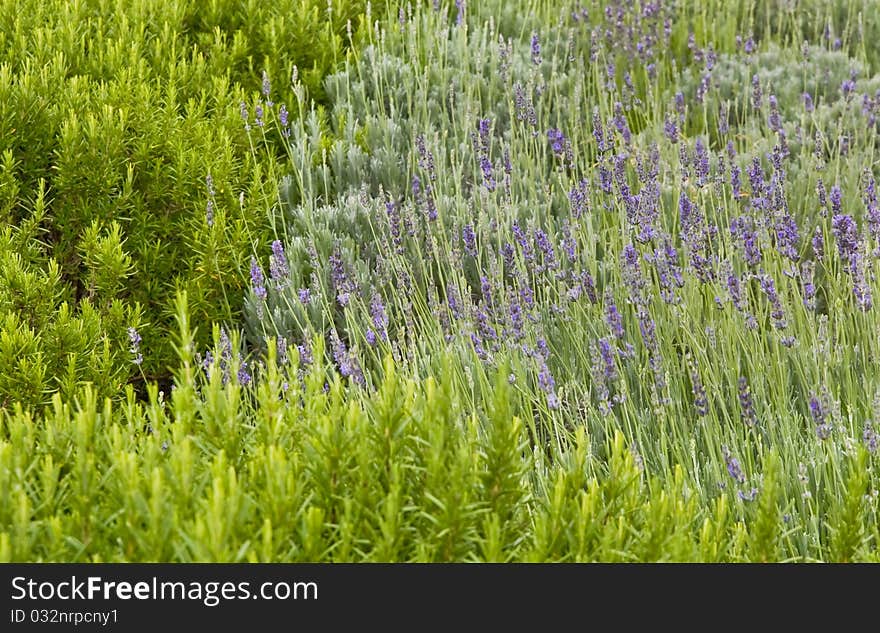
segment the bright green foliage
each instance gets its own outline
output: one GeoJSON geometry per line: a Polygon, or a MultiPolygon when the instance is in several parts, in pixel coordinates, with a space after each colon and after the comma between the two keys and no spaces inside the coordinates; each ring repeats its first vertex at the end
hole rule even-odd
{"type": "MultiPolygon", "coordinates": [[[[263,70],[271,81],[270,99],[295,111],[297,101],[321,98],[323,77],[335,69],[361,31],[365,1],[333,1],[331,14],[323,0],[290,0],[281,2],[168,0],[76,1],[14,0],[0,4],[0,220],[12,226],[17,242],[3,241],[2,296],[0,319],[7,320],[0,360],[0,401],[47,402],[52,392],[71,382],[93,381],[100,395],[115,395],[122,384],[139,374],[129,362],[125,328],[140,325],[147,378],[165,379],[172,356],[167,335],[171,321],[170,300],[176,287],[189,290],[194,314],[201,320],[228,320],[238,311],[252,240],[265,236],[265,215],[256,212],[275,191],[274,158],[266,154],[255,162],[238,104],[245,101],[255,131],[255,101],[243,96],[261,90],[263,70]],[[290,79],[296,67],[305,90],[295,96],[290,79]],[[23,374],[14,381],[5,370],[14,366],[23,374]],[[86,362],[82,357],[94,353],[99,357],[86,362]]],[[[384,14],[384,2],[372,2],[376,18],[384,14]]]]}

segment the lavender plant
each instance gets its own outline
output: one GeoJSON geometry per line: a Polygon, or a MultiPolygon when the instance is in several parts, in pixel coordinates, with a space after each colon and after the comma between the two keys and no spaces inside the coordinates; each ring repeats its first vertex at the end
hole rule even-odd
{"type": "Polygon", "coordinates": [[[314,312],[306,316],[292,292],[251,298],[246,330],[255,349],[265,349],[273,337],[304,341],[316,336],[347,351],[326,360],[368,394],[382,379],[384,353],[417,377],[434,372],[438,348],[454,354],[453,372],[476,410],[491,400],[490,375],[507,366],[535,449],[564,450],[580,426],[598,443],[620,431],[638,449],[645,468],[669,479],[678,464],[707,500],[733,484],[743,509],[761,495],[762,465],[770,448],[779,451],[783,470],[814,451],[847,450],[860,443],[876,383],[873,294],[874,134],[874,77],[867,59],[818,41],[795,51],[725,30],[719,42],[690,30],[684,67],[663,46],[675,51],[684,27],[699,16],[690,7],[659,4],[650,10],[614,4],[577,8],[551,29],[532,11],[511,28],[491,19],[456,22],[426,6],[415,9],[409,21],[377,30],[372,45],[327,82],[332,105],[320,124],[316,111],[291,131],[292,175],[282,184],[279,205],[270,212],[282,243],[311,254],[313,266],[292,274],[290,288],[308,288],[314,312]],[[816,198],[826,180],[833,180],[834,194],[824,202],[816,198]],[[812,404],[822,384],[831,413],[812,404]],[[380,337],[373,312],[377,300],[384,309],[380,337]],[[833,343],[834,354],[817,357],[816,349],[833,343]],[[360,372],[349,371],[354,356],[360,372]]]}
{"type": "MultiPolygon", "coordinates": [[[[780,19],[776,2],[744,0],[731,12],[719,2],[493,2],[417,2],[363,32],[366,45],[325,82],[326,103],[286,103],[264,85],[259,100],[244,103],[240,124],[257,163],[282,140],[288,162],[260,222],[272,229],[269,239],[247,233],[255,248],[243,267],[246,289],[243,322],[212,326],[213,347],[197,349],[187,301],[178,297],[178,364],[173,393],[103,408],[83,387],[75,412],[59,397],[44,416],[68,433],[48,434],[21,409],[4,417],[0,443],[0,556],[6,559],[65,558],[212,560],[878,560],[877,395],[880,391],[876,269],[880,243],[876,159],[878,61],[856,33],[854,8],[803,2],[823,25],[780,19]],[[118,479],[100,477],[104,463],[80,457],[93,439],[106,463],[125,463],[118,479]],[[90,493],[50,503],[59,478],[90,493]],[[53,461],[71,453],[87,465],[61,474],[53,461]],[[42,473],[39,486],[24,481],[32,471],[42,473]],[[183,544],[172,548],[170,534],[186,534],[183,544]]],[[[127,354],[138,360],[140,337],[122,329],[127,354]]]]}

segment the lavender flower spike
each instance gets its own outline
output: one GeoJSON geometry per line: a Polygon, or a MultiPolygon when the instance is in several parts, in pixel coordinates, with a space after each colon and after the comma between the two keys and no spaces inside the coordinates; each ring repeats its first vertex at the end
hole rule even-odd
{"type": "Polygon", "coordinates": [[[290,272],[287,260],[282,243],[278,240],[272,241],[272,254],[270,257],[270,277],[279,289],[283,288],[289,281],[289,276],[290,272]]]}
{"type": "Polygon", "coordinates": [[[129,327],[127,331],[130,344],[130,351],[133,357],[132,362],[136,365],[141,365],[143,361],[143,356],[140,350],[140,344],[143,340],[135,327],[129,327]]]}
{"type": "Polygon", "coordinates": [[[250,272],[252,288],[256,296],[261,300],[265,300],[267,297],[267,291],[265,287],[263,272],[255,257],[251,258],[250,272]]]}

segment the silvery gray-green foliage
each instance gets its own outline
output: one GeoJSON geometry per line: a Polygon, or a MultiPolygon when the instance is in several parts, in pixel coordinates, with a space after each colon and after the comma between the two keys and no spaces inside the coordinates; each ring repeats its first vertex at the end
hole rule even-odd
{"type": "MultiPolygon", "coordinates": [[[[851,101],[843,93],[844,82],[852,79],[854,92],[876,95],[880,87],[880,73],[871,74],[864,63],[840,50],[831,50],[826,46],[811,44],[796,50],[772,43],[750,55],[736,54],[720,54],[711,71],[711,89],[707,96],[708,107],[713,117],[717,116],[722,104],[728,104],[728,124],[736,130],[749,122],[748,112],[751,107],[755,76],[759,83],[766,118],[768,98],[772,96],[776,98],[780,115],[788,125],[789,137],[795,138],[796,125],[806,114],[821,130],[832,130],[839,124],[854,126],[866,119],[865,115],[859,116],[862,102],[852,104],[852,112],[842,113],[851,101]],[[804,94],[808,94],[815,112],[807,112],[804,94]]],[[[681,74],[681,83],[676,89],[691,97],[697,93],[700,81],[707,73],[706,69],[687,68],[681,74]]],[[[672,99],[671,91],[667,98],[672,99]]]]}
{"type": "MultiPolygon", "coordinates": [[[[491,119],[496,142],[492,150],[492,161],[501,161],[501,144],[508,141],[517,115],[512,86],[520,85],[537,118],[545,106],[564,111],[583,96],[577,84],[583,69],[573,62],[560,69],[554,63],[534,64],[527,46],[514,46],[509,33],[527,30],[535,21],[522,15],[504,31],[490,23],[486,28],[461,29],[448,38],[442,21],[438,29],[427,29],[424,24],[408,23],[403,29],[418,29],[422,60],[412,60],[409,48],[400,45],[400,38],[382,39],[382,45],[367,45],[341,72],[327,77],[324,88],[332,105],[322,114],[309,113],[305,130],[292,130],[291,151],[299,177],[282,184],[282,198],[296,202],[311,194],[325,200],[366,183],[372,195],[378,195],[380,187],[397,197],[411,186],[413,141],[420,134],[428,138],[439,164],[448,160],[467,165],[475,160],[474,148],[466,130],[475,130],[479,119],[491,119]]],[[[547,51],[571,50],[573,56],[576,42],[570,29],[543,30],[541,44],[547,51]]],[[[541,136],[546,130],[535,130],[541,136]]]]}
{"type": "MultiPolygon", "coordinates": [[[[420,244],[402,257],[418,256],[426,228],[425,209],[416,208],[412,191],[413,176],[419,176],[422,189],[432,187],[431,200],[439,216],[448,218],[430,248],[447,250],[457,243],[462,224],[449,220],[459,215],[457,192],[473,198],[471,205],[500,206],[496,213],[518,218],[528,228],[537,224],[545,213],[559,213],[567,207],[564,196],[503,177],[506,171],[517,169],[524,156],[513,147],[518,143],[544,152],[545,130],[537,126],[544,113],[572,111],[585,92],[581,66],[574,62],[575,42],[572,29],[542,30],[541,41],[548,63],[535,63],[528,46],[516,46],[508,33],[527,30],[534,21],[526,15],[503,33],[491,22],[479,28],[454,29],[440,19],[437,28],[427,28],[432,15],[424,13],[398,33],[362,50],[358,57],[347,62],[345,71],[326,78],[329,109],[313,109],[291,128],[288,148],[294,172],[280,183],[279,206],[272,211],[274,225],[283,229],[283,246],[290,261],[290,278],[280,289],[270,284],[265,304],[252,295],[247,299],[246,322],[250,337],[264,348],[266,335],[300,341],[331,326],[350,342],[358,335],[335,300],[329,262],[331,255],[339,258],[358,290],[354,295],[379,294],[387,299],[399,291],[399,281],[383,276],[383,252],[404,252],[401,244],[389,247],[391,232],[388,204],[402,217],[402,242],[420,244]],[[512,187],[502,208],[498,199],[478,199],[482,187],[477,132],[480,120],[491,122],[488,156],[497,175],[498,196],[505,187],[512,187]],[[423,143],[448,186],[439,187],[419,165],[418,137],[423,143]],[[304,288],[312,294],[313,302],[305,306],[298,297],[304,288]],[[413,46],[424,56],[417,65],[411,57],[413,46]],[[550,53],[569,49],[571,56],[550,53]]],[[[442,300],[449,278],[445,272],[426,270],[409,280],[421,289],[419,294],[442,300]]],[[[470,293],[479,293],[480,277],[471,261],[462,264],[463,301],[468,303],[470,293]]],[[[550,159],[535,177],[550,177],[560,167],[550,159]]],[[[499,252],[504,241],[498,233],[485,245],[499,252]]]]}

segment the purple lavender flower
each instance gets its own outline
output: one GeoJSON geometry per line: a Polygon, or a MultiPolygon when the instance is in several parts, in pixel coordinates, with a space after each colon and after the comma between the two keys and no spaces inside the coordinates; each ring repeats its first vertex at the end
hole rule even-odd
{"type": "Polygon", "coordinates": [[[826,409],[822,401],[814,394],[810,396],[809,405],[809,409],[811,417],[816,427],[816,434],[819,439],[824,440],[830,437],[831,430],[831,426],[828,422],[826,409]]]}
{"type": "Polygon", "coordinates": [[[848,266],[851,270],[853,261],[858,257],[859,245],[859,238],[857,226],[852,216],[844,214],[837,214],[832,217],[831,229],[835,239],[838,251],[840,257],[848,266]]]}
{"type": "Polygon", "coordinates": [[[507,276],[512,276],[516,269],[516,255],[515,248],[512,243],[507,242],[502,246],[501,251],[504,271],[507,276]]]}
{"type": "Polygon", "coordinates": [[[815,310],[816,304],[816,289],[813,280],[815,262],[807,260],[802,263],[800,276],[803,287],[803,305],[809,310],[815,310]]]}
{"type": "Polygon", "coordinates": [[[604,193],[609,194],[613,192],[612,172],[608,169],[603,161],[598,168],[599,187],[604,193]]]}
{"type": "Polygon", "coordinates": [[[709,283],[714,277],[714,272],[712,266],[713,258],[709,251],[709,238],[714,234],[715,228],[706,226],[705,219],[699,208],[689,200],[686,192],[682,191],[679,200],[679,211],[682,234],[688,251],[690,267],[699,280],[703,283],[709,283]]]}
{"type": "Polygon", "coordinates": [[[558,265],[554,249],[547,234],[542,229],[535,229],[534,234],[536,245],[543,255],[543,264],[542,269],[547,270],[554,270],[558,265]]]}
{"type": "MultiPolygon", "coordinates": [[[[221,326],[219,334],[219,357],[217,361],[221,370],[221,381],[224,386],[229,382],[230,376],[230,368],[233,358],[233,354],[231,342],[225,328],[221,326]]],[[[207,351],[202,367],[203,366],[210,381],[211,376],[211,369],[215,361],[213,354],[207,351]]]]}
{"type": "Polygon", "coordinates": [[[722,450],[728,472],[731,478],[738,484],[744,484],[746,479],[739,462],[736,457],[732,456],[726,446],[722,446],[722,450]]]}
{"type": "Polygon", "coordinates": [[[677,126],[676,121],[673,117],[667,116],[664,123],[664,132],[667,138],[672,144],[676,144],[678,141],[678,130],[677,126]]]}
{"type": "Polygon", "coordinates": [[[282,366],[286,365],[289,361],[288,352],[288,343],[286,338],[280,335],[276,340],[276,348],[277,356],[276,354],[277,363],[282,366]]]}
{"type": "MultiPolygon", "coordinates": [[[[728,157],[731,162],[736,158],[737,152],[733,140],[728,140],[726,146],[726,150],[728,157]]],[[[738,167],[736,171],[739,171],[738,167]]]]}
{"type": "Polygon", "coordinates": [[[712,75],[710,72],[702,73],[701,79],[695,94],[696,101],[699,103],[703,103],[711,85],[712,75]]]}
{"type": "Polygon", "coordinates": [[[621,135],[626,145],[629,145],[631,141],[631,133],[626,119],[623,113],[623,108],[621,103],[617,102],[614,108],[614,117],[612,121],[615,127],[621,135]]]}
{"type": "Polygon", "coordinates": [[[798,231],[796,223],[793,217],[789,213],[785,213],[779,216],[775,229],[776,239],[776,246],[779,253],[788,258],[793,262],[798,260],[798,255],[797,251],[799,239],[798,231]]]}
{"type": "Polygon", "coordinates": [[[473,257],[477,257],[476,240],[476,236],[472,224],[466,224],[462,230],[462,239],[466,252],[473,257]]]}
{"type": "Polygon", "coordinates": [[[853,293],[856,299],[857,304],[861,311],[865,312],[870,311],[873,305],[872,292],[871,288],[866,278],[865,268],[859,256],[859,261],[853,264],[853,293]]]}
{"type": "Polygon", "coordinates": [[[719,106],[718,125],[718,131],[721,136],[725,135],[729,133],[729,104],[725,101],[719,106]]]}
{"type": "Polygon", "coordinates": [[[347,350],[345,343],[340,339],[337,333],[333,330],[332,337],[332,351],[334,360],[338,368],[340,373],[343,377],[350,378],[357,384],[364,385],[365,381],[363,373],[357,359],[354,354],[347,350]]]}
{"type": "Polygon", "coordinates": [[[140,349],[140,345],[143,339],[135,327],[129,327],[127,330],[130,346],[129,350],[132,356],[132,362],[136,365],[141,365],[143,361],[143,356],[140,349]]]}
{"type": "Polygon", "coordinates": [[[457,9],[456,22],[456,26],[460,26],[463,24],[465,12],[465,0],[455,0],[455,5],[457,9]]]}
{"type": "Polygon", "coordinates": [[[775,95],[770,95],[768,100],[770,107],[770,113],[768,119],[768,124],[771,130],[777,132],[782,129],[782,125],[779,111],[777,99],[775,95]]]}
{"type": "Polygon", "coordinates": [[[303,344],[296,346],[299,358],[299,365],[302,367],[307,367],[313,363],[313,357],[311,345],[308,339],[304,339],[303,344]]]}
{"type": "Polygon", "coordinates": [[[758,488],[752,487],[748,493],[742,490],[737,490],[737,497],[743,501],[749,502],[753,501],[758,496],[759,492],[758,488]]]}
{"type": "Polygon", "coordinates": [[[588,209],[589,201],[589,182],[585,179],[581,179],[578,184],[569,191],[568,196],[570,203],[572,215],[575,219],[579,219],[588,209]]]}
{"type": "Polygon", "coordinates": [[[752,191],[753,206],[760,207],[763,203],[763,197],[765,192],[764,177],[764,172],[759,158],[755,157],[748,171],[749,180],[752,191]]]}
{"type": "Polygon", "coordinates": [[[815,256],[817,261],[822,262],[824,258],[824,235],[821,228],[817,226],[816,228],[811,242],[815,256]]]}
{"type": "Polygon", "coordinates": [[[741,312],[745,310],[745,304],[742,292],[741,282],[738,275],[733,271],[732,267],[729,267],[726,277],[726,287],[729,295],[736,309],[741,312]]]}
{"type": "Polygon", "coordinates": [[[415,140],[418,154],[418,166],[428,174],[429,180],[434,181],[436,176],[435,173],[434,158],[432,152],[427,149],[424,136],[422,135],[417,135],[415,140]]]}
{"type": "Polygon", "coordinates": [[[528,283],[524,283],[520,289],[519,295],[522,302],[525,307],[529,310],[533,309],[535,306],[535,296],[534,291],[528,283]]]}
{"type": "Polygon", "coordinates": [[[265,287],[263,272],[255,257],[251,257],[250,273],[252,290],[259,300],[265,300],[267,297],[267,291],[265,287]]]}
{"type": "Polygon", "coordinates": [[[490,193],[496,190],[496,181],[493,174],[493,166],[490,160],[487,156],[482,156],[480,159],[480,165],[483,177],[483,184],[490,193]]]}
{"type": "Polygon", "coordinates": [[[522,339],[524,335],[523,328],[524,325],[523,310],[514,292],[512,293],[509,303],[509,310],[508,314],[511,327],[509,333],[512,337],[513,341],[516,342],[522,339]]]}
{"type": "Polygon", "coordinates": [[[459,299],[457,289],[452,283],[448,283],[447,286],[446,293],[447,303],[453,316],[456,320],[463,318],[464,314],[459,299]]]}
{"type": "Polygon", "coordinates": [[[331,281],[336,292],[337,301],[341,307],[347,306],[350,300],[351,295],[356,289],[346,273],[345,266],[340,253],[337,249],[330,256],[328,261],[330,270],[331,281]]]}
{"type": "Polygon", "coordinates": [[[272,255],[270,255],[270,278],[275,284],[279,290],[289,284],[289,278],[290,272],[283,246],[279,240],[274,240],[271,245],[272,251],[272,255]]]}
{"type": "Polygon", "coordinates": [[[639,304],[637,307],[637,317],[639,324],[639,328],[642,339],[648,354],[649,364],[654,375],[654,389],[662,403],[668,403],[669,399],[660,395],[666,387],[666,381],[658,341],[656,335],[656,323],[651,317],[644,305],[639,304]]]}
{"type": "Polygon", "coordinates": [[[738,383],[738,394],[740,406],[741,419],[748,427],[754,427],[758,421],[754,406],[750,388],[747,380],[744,376],[740,376],[738,383]]]}
{"type": "Polygon", "coordinates": [[[523,257],[526,262],[530,262],[534,261],[534,251],[532,245],[525,232],[520,226],[518,222],[514,222],[512,226],[512,231],[516,240],[520,247],[523,257]]]}
{"type": "Polygon", "coordinates": [[[568,222],[564,222],[563,227],[563,237],[561,245],[564,252],[569,262],[573,264],[577,259],[577,244],[571,232],[571,228],[568,222]]]}
{"type": "Polygon", "coordinates": [[[855,70],[852,70],[849,78],[843,81],[840,88],[841,92],[845,99],[849,100],[849,99],[856,88],[856,84],[855,79],[857,75],[855,70]]]}
{"type": "Polygon", "coordinates": [[[536,340],[536,347],[535,351],[536,357],[546,360],[550,358],[550,352],[549,347],[545,338],[541,337],[536,340]]]}
{"type": "Polygon", "coordinates": [[[258,127],[264,127],[264,112],[262,104],[258,103],[255,107],[255,122],[258,127]]]}
{"type": "Polygon", "coordinates": [[[731,186],[734,196],[738,198],[741,197],[742,191],[742,176],[741,169],[736,165],[731,165],[731,186]]]}
{"type": "Polygon", "coordinates": [[[483,309],[479,309],[476,314],[476,318],[479,332],[479,336],[482,341],[497,341],[498,337],[498,334],[495,328],[492,324],[489,314],[483,309]]]}
{"type": "Polygon", "coordinates": [[[879,445],[880,445],[880,435],[874,430],[870,421],[867,421],[865,425],[862,437],[866,448],[872,454],[876,453],[879,445]]]}
{"type": "Polygon", "coordinates": [[[698,417],[705,417],[708,413],[708,401],[706,391],[695,365],[691,362],[690,375],[695,409],[698,417]]]}
{"type": "Polygon", "coordinates": [[[639,256],[637,250],[632,244],[628,244],[624,248],[622,253],[621,262],[623,281],[629,290],[631,299],[634,303],[639,304],[644,302],[643,291],[646,283],[642,274],[639,262],[639,256]]]}
{"type": "Polygon", "coordinates": [[[291,131],[289,125],[289,114],[286,106],[282,104],[279,111],[279,119],[282,126],[282,136],[286,139],[290,137],[291,131]]]}
{"type": "Polygon", "coordinates": [[[695,143],[694,158],[694,167],[698,185],[701,186],[705,185],[710,171],[710,162],[708,152],[701,138],[698,137],[695,143]]]}
{"type": "Polygon", "coordinates": [[[616,367],[614,353],[611,344],[607,338],[603,338],[598,340],[598,349],[603,365],[603,370],[604,378],[607,383],[612,383],[618,379],[618,373],[616,367]]]}
{"type": "Polygon", "coordinates": [[[827,217],[827,192],[823,180],[819,177],[817,184],[816,190],[820,206],[822,207],[822,217],[827,217]]]}
{"type": "Polygon", "coordinates": [[[752,107],[756,110],[760,110],[762,106],[762,91],[759,76],[755,74],[752,79],[752,107]]]}
{"type": "Polygon", "coordinates": [[[536,65],[540,65],[542,61],[541,54],[541,48],[539,40],[537,33],[533,32],[531,38],[531,58],[532,62],[536,65]]]}
{"type": "Polygon", "coordinates": [[[837,215],[841,213],[842,203],[842,192],[839,186],[833,185],[831,189],[829,198],[832,206],[831,210],[834,215],[837,215]]]}
{"type": "Polygon", "coordinates": [[[773,279],[769,274],[764,274],[759,277],[761,289],[767,297],[771,305],[771,317],[773,324],[776,329],[782,330],[787,327],[787,323],[781,301],[773,279]]]}
{"type": "Polygon", "coordinates": [[[522,122],[526,122],[533,127],[537,125],[537,117],[535,109],[530,96],[526,94],[524,87],[517,82],[514,86],[514,101],[517,119],[522,122]]]}
{"type": "Polygon", "coordinates": [[[616,369],[610,347],[604,339],[600,343],[604,342],[607,356],[604,360],[598,345],[592,342],[589,343],[589,348],[591,363],[590,371],[592,386],[599,402],[599,410],[605,417],[611,413],[612,407],[609,383],[617,377],[616,369]]]}
{"type": "Polygon", "coordinates": [[[251,375],[248,371],[248,365],[246,361],[242,360],[240,363],[239,368],[237,372],[237,377],[238,381],[241,386],[246,386],[251,383],[252,379],[251,375]]]}
{"type": "Polygon", "coordinates": [[[598,109],[594,109],[592,121],[592,132],[597,144],[598,153],[602,153],[611,148],[606,143],[603,124],[599,114],[598,109]]]}
{"type": "Polygon", "coordinates": [[[593,304],[597,304],[597,296],[595,288],[595,284],[592,275],[587,271],[582,271],[580,278],[580,288],[587,296],[589,301],[593,304]]]}
{"type": "Polygon", "coordinates": [[[252,128],[249,124],[249,117],[248,110],[246,104],[242,101],[240,104],[240,115],[245,125],[244,126],[246,131],[248,131],[252,128]]]}
{"type": "Polygon", "coordinates": [[[307,288],[300,288],[298,291],[298,297],[302,305],[309,305],[311,298],[311,291],[307,288]]]}
{"type": "Polygon", "coordinates": [[[870,170],[866,168],[864,172],[865,185],[864,188],[863,199],[866,209],[865,217],[869,233],[876,242],[880,243],[880,207],[876,190],[876,182],[870,170]]]}
{"type": "Polygon", "coordinates": [[[485,276],[481,276],[481,292],[484,304],[490,312],[494,310],[493,293],[493,288],[489,278],[485,276]]]}
{"type": "Polygon", "coordinates": [[[480,142],[480,148],[482,151],[487,153],[489,149],[491,126],[491,120],[487,118],[478,120],[478,131],[480,142]]]}
{"type": "Polygon", "coordinates": [[[387,329],[389,324],[389,320],[381,297],[378,293],[374,293],[371,302],[370,312],[373,325],[378,331],[381,340],[387,340],[387,329]]]}
{"type": "Polygon", "coordinates": [[[271,90],[271,85],[268,73],[264,70],[262,73],[262,93],[266,100],[266,106],[271,107],[275,104],[269,99],[271,90]]]}
{"type": "Polygon", "coordinates": [[[392,240],[396,247],[401,248],[403,239],[401,217],[399,206],[395,200],[390,200],[385,203],[386,210],[386,214],[389,224],[389,230],[392,240]]]}
{"type": "Polygon", "coordinates": [[[622,340],[625,334],[622,317],[609,290],[605,292],[605,320],[612,333],[618,340],[622,340]]]}
{"type": "Polygon", "coordinates": [[[556,393],[556,388],[555,381],[544,359],[540,364],[538,375],[537,377],[539,386],[545,393],[547,397],[547,401],[549,409],[559,409],[559,402],[556,393]]]}
{"type": "Polygon", "coordinates": [[[550,141],[553,152],[558,155],[563,153],[565,148],[566,139],[563,133],[557,128],[552,128],[547,131],[548,140],[550,141]]]}
{"type": "Polygon", "coordinates": [[[808,92],[804,92],[802,95],[802,99],[804,104],[804,108],[807,113],[812,113],[814,110],[814,105],[812,95],[808,92]]]}

